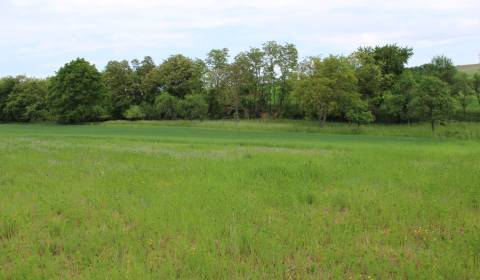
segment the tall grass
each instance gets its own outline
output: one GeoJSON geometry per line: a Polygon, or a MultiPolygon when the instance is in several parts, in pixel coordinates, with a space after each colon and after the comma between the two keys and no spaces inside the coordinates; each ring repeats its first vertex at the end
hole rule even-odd
{"type": "MultiPolygon", "coordinates": [[[[0,125],[0,278],[13,279],[51,278],[96,279],[165,279],[172,278],[195,279],[327,279],[405,278],[410,279],[476,279],[480,274],[480,207],[479,174],[480,142],[435,138],[422,131],[423,127],[375,126],[363,127],[359,135],[349,135],[350,127],[332,123],[323,130],[310,123],[289,121],[271,122],[252,121],[236,123],[226,122],[112,123],[78,126],[32,125],[0,125]]],[[[467,128],[478,129],[474,124],[461,124],[463,133],[467,128]]]]}

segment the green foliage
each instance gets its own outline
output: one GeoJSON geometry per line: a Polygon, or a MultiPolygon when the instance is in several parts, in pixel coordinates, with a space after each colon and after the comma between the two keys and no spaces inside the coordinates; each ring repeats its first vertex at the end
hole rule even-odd
{"type": "Polygon", "coordinates": [[[456,107],[456,102],[452,95],[447,83],[434,76],[425,76],[420,82],[418,92],[412,102],[416,112],[421,119],[427,121],[431,124],[432,131],[434,132],[436,123],[440,121],[445,121],[450,119],[456,107]]]}
{"type": "Polygon", "coordinates": [[[406,64],[413,53],[412,49],[399,47],[396,45],[387,45],[382,46],[359,48],[352,56],[356,65],[359,90],[363,99],[368,101],[370,109],[376,114],[380,116],[382,112],[381,108],[386,106],[384,103],[389,96],[388,95],[403,72],[406,64]]]}
{"type": "Polygon", "coordinates": [[[134,73],[134,83],[135,97],[134,104],[139,104],[143,102],[152,103],[157,93],[158,93],[159,83],[155,74],[156,64],[150,56],[146,56],[142,61],[135,59],[131,62],[134,73]]]}
{"type": "Polygon", "coordinates": [[[203,85],[202,77],[205,71],[205,66],[203,62],[199,61],[195,61],[182,55],[173,55],[163,62],[154,73],[155,79],[162,90],[168,92],[173,95],[181,98],[189,94],[202,91],[203,85]]]}
{"type": "Polygon", "coordinates": [[[357,125],[358,128],[362,124],[367,124],[373,122],[375,119],[368,107],[368,103],[358,98],[354,98],[351,103],[349,108],[346,113],[346,116],[347,120],[357,125]]]}
{"type": "Polygon", "coordinates": [[[410,71],[404,71],[400,76],[398,80],[393,87],[391,91],[386,92],[384,99],[384,109],[388,112],[386,113],[395,119],[395,120],[403,122],[410,122],[415,119],[415,111],[412,105],[412,101],[417,91],[417,83],[414,77],[414,74],[410,71]]]}
{"type": "Polygon", "coordinates": [[[339,115],[344,112],[350,103],[352,98],[359,98],[356,88],[356,82],[355,71],[349,60],[343,57],[330,56],[323,60],[314,57],[308,64],[310,65],[300,77],[296,85],[295,93],[300,101],[301,106],[307,115],[316,116],[323,126],[327,118],[333,114],[339,115]]]}
{"type": "Polygon", "coordinates": [[[177,111],[179,117],[191,120],[196,119],[205,119],[208,114],[208,104],[205,99],[203,95],[199,94],[189,94],[183,99],[178,102],[177,111]]]}
{"type": "Polygon", "coordinates": [[[477,97],[477,98],[480,105],[480,73],[476,73],[473,77],[472,81],[473,83],[473,85],[472,85],[477,97]]]}
{"type": "MultiPolygon", "coordinates": [[[[78,59],[62,67],[52,79],[49,88],[47,112],[43,113],[50,119],[55,119],[62,123],[72,123],[124,118],[124,113],[134,105],[140,106],[147,119],[172,119],[179,117],[191,119],[196,117],[218,119],[232,117],[236,120],[254,118],[317,118],[322,125],[329,119],[348,121],[346,115],[358,98],[365,101],[376,122],[387,123],[406,122],[410,123],[425,119],[422,108],[415,108],[419,103],[412,100],[422,90],[418,85],[425,76],[436,77],[444,82],[451,94],[462,107],[464,113],[458,112],[451,117],[457,120],[475,121],[479,119],[473,100],[474,91],[480,103],[480,73],[471,77],[459,73],[449,58],[442,56],[434,57],[430,63],[408,69],[404,68],[413,53],[411,48],[389,45],[360,48],[348,57],[327,56],[323,59],[309,57],[299,64],[296,46],[290,43],[280,44],[275,41],[268,41],[259,48],[253,47],[236,55],[231,62],[228,48],[213,49],[207,55],[204,61],[174,54],[157,66],[151,57],[147,56],[142,60],[125,61],[110,61],[101,74],[85,60],[78,59]],[[200,94],[208,106],[206,117],[203,112],[203,102],[197,102],[202,108],[192,109],[186,96],[200,94]],[[162,94],[168,92],[173,98],[162,94]]],[[[0,121],[39,119],[32,113],[18,118],[20,105],[29,94],[13,96],[8,115],[4,109],[8,98],[16,84],[25,77],[14,77],[0,78],[0,121]]]]}
{"type": "Polygon", "coordinates": [[[219,103],[220,99],[220,95],[225,93],[228,82],[227,80],[229,76],[229,64],[228,60],[229,56],[229,51],[225,48],[223,49],[214,49],[209,52],[205,61],[207,69],[205,77],[206,79],[206,83],[207,93],[206,98],[209,105],[209,115],[212,117],[218,117],[222,115],[222,109],[219,103]]]}
{"type": "Polygon", "coordinates": [[[175,119],[177,116],[177,110],[179,105],[179,101],[177,97],[173,96],[168,93],[165,92],[156,97],[154,107],[155,105],[155,110],[157,115],[159,119],[164,119],[168,120],[171,119],[175,119]]]}
{"type": "Polygon", "coordinates": [[[107,89],[108,96],[110,99],[112,113],[112,117],[116,119],[121,118],[124,111],[132,104],[136,104],[140,101],[136,94],[135,74],[128,61],[110,61],[107,65],[103,74],[103,81],[107,89]]]}
{"type": "Polygon", "coordinates": [[[382,69],[382,73],[385,75],[391,75],[398,76],[402,74],[404,70],[405,66],[410,58],[413,54],[413,49],[406,47],[400,47],[396,45],[388,44],[384,46],[376,46],[373,52],[373,57],[377,65],[380,65],[382,69]]]}
{"type": "Polygon", "coordinates": [[[263,46],[263,57],[264,61],[263,63],[264,81],[266,89],[267,97],[270,104],[270,113],[274,113],[278,116],[282,115],[285,110],[286,102],[288,99],[287,93],[291,91],[292,87],[291,78],[298,65],[298,52],[295,45],[288,43],[281,45],[274,41],[268,41],[263,46]]]}
{"type": "Polygon", "coordinates": [[[12,92],[15,87],[21,80],[25,79],[25,77],[21,76],[17,76],[19,77],[5,77],[0,79],[0,121],[4,121],[9,120],[7,116],[5,115],[4,110],[8,97],[12,92]]]}
{"type": "Polygon", "coordinates": [[[363,99],[367,100],[371,109],[377,111],[378,111],[382,103],[383,99],[383,83],[384,77],[382,73],[382,67],[376,63],[374,56],[374,52],[372,48],[361,48],[352,55],[355,62],[356,68],[356,76],[358,80],[358,89],[363,99]]]}
{"type": "Polygon", "coordinates": [[[454,81],[455,81],[455,77],[458,71],[450,58],[443,56],[437,56],[432,59],[431,63],[424,65],[423,68],[426,75],[434,76],[438,78],[449,85],[453,85],[454,81]]]}
{"type": "Polygon", "coordinates": [[[472,87],[472,82],[467,74],[463,72],[458,72],[454,78],[454,82],[452,87],[454,96],[455,96],[459,103],[461,107],[464,114],[466,114],[466,110],[468,106],[471,102],[471,98],[474,94],[474,91],[472,87]]]}
{"type": "Polygon", "coordinates": [[[253,88],[253,81],[254,77],[251,71],[249,57],[244,53],[240,53],[235,58],[233,63],[229,65],[228,71],[227,82],[228,88],[224,91],[222,93],[220,97],[220,102],[229,116],[232,112],[235,120],[239,120],[241,109],[248,115],[247,102],[252,101],[250,98],[250,94],[253,88]]]}
{"type": "Polygon", "coordinates": [[[95,67],[85,60],[79,58],[67,64],[60,69],[52,79],[49,96],[49,106],[53,113],[57,118],[58,122],[63,123],[75,123],[99,120],[104,113],[104,87],[102,83],[101,75],[95,67]]]}
{"type": "Polygon", "coordinates": [[[124,117],[129,120],[140,120],[145,118],[146,116],[145,112],[144,111],[141,106],[137,105],[132,105],[131,107],[124,112],[124,117]]]}
{"type": "Polygon", "coordinates": [[[5,115],[8,120],[23,122],[35,121],[40,120],[45,120],[47,117],[47,105],[46,100],[48,92],[47,80],[24,79],[20,79],[8,96],[5,103],[4,112],[5,115]]]}

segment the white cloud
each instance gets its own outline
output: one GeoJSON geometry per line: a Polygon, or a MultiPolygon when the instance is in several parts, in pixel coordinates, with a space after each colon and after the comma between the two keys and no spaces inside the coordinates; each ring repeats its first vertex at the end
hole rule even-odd
{"type": "Polygon", "coordinates": [[[327,0],[222,0],[167,0],[0,0],[0,34],[5,40],[0,41],[0,50],[5,56],[0,58],[0,75],[22,73],[45,75],[53,73],[52,66],[74,57],[83,56],[99,64],[110,59],[127,58],[149,54],[161,59],[172,53],[181,52],[191,56],[202,56],[212,47],[228,47],[237,50],[269,40],[288,41],[296,43],[304,56],[322,53],[343,53],[351,51],[360,45],[371,45],[396,42],[419,49],[419,55],[414,58],[416,63],[424,62],[439,52],[446,52],[455,59],[467,63],[469,58],[476,59],[480,41],[480,21],[477,14],[480,7],[479,0],[404,0],[345,0],[341,1],[327,0]]]}

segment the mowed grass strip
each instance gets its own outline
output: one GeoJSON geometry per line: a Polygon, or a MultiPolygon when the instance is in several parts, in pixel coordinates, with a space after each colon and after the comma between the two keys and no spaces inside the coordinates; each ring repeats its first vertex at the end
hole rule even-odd
{"type": "Polygon", "coordinates": [[[474,279],[480,276],[480,142],[431,137],[410,137],[324,134],[314,132],[294,132],[266,124],[239,129],[232,123],[182,124],[116,124],[69,126],[41,125],[0,125],[0,278],[147,279],[170,278],[199,279],[264,279],[295,278],[299,279],[344,278],[474,279]]]}

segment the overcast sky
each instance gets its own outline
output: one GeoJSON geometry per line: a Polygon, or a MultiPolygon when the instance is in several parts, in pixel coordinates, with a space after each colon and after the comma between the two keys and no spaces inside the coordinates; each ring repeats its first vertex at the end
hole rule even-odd
{"type": "Polygon", "coordinates": [[[305,0],[156,0],[0,0],[0,76],[22,74],[44,77],[52,74],[66,62],[77,57],[83,57],[94,63],[100,70],[110,60],[141,58],[146,55],[152,56],[157,63],[174,53],[180,53],[193,57],[204,58],[209,49],[228,47],[233,54],[252,46],[259,46],[267,40],[296,43],[301,56],[336,54],[349,54],[359,46],[393,43],[414,48],[415,54],[409,65],[425,64],[435,55],[444,54],[452,58],[456,64],[478,63],[480,51],[480,0],[305,0]]]}

